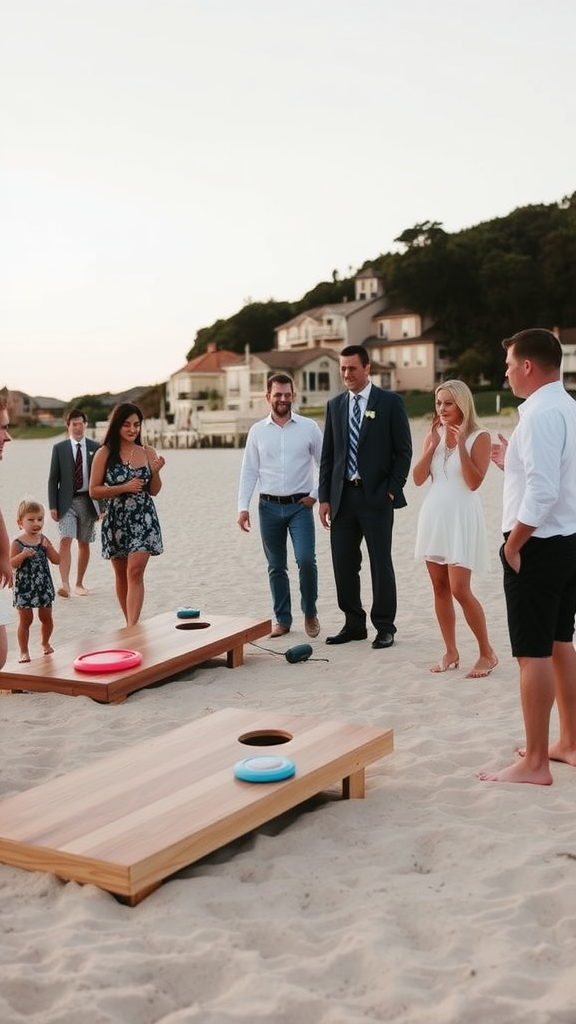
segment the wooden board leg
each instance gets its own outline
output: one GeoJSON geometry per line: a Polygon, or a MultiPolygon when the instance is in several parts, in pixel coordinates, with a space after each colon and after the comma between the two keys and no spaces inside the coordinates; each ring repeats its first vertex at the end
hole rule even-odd
{"type": "Polygon", "coordinates": [[[244,663],[244,647],[242,645],[227,652],[227,668],[236,668],[242,666],[244,663]]]}
{"type": "Polygon", "coordinates": [[[365,772],[363,768],[342,780],[343,794],[343,799],[360,798],[365,798],[365,772]]]}
{"type": "Polygon", "coordinates": [[[117,894],[114,894],[119,901],[126,905],[133,907],[137,905],[145,898],[157,889],[158,889],[163,882],[159,881],[144,888],[138,892],[129,896],[117,894]]]}

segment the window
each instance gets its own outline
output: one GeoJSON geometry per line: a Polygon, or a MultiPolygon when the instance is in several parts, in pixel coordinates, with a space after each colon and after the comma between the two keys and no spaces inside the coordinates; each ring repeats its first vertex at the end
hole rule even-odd
{"type": "Polygon", "coordinates": [[[404,347],[402,351],[402,363],[403,367],[408,368],[411,364],[411,349],[408,347],[404,347]]]}
{"type": "Polygon", "coordinates": [[[402,318],[401,330],[403,338],[410,338],[415,337],[416,332],[415,329],[415,317],[402,318]]]}
{"type": "Polygon", "coordinates": [[[417,366],[422,367],[426,366],[426,347],[422,345],[418,345],[416,351],[416,362],[417,366]]]}
{"type": "Polygon", "coordinates": [[[316,376],[317,376],[315,371],[310,371],[306,374],[308,382],[307,391],[316,391],[316,376]]]}
{"type": "Polygon", "coordinates": [[[265,394],[266,388],[266,376],[264,372],[254,372],[250,374],[250,389],[252,392],[259,391],[265,394]]]}
{"type": "Polygon", "coordinates": [[[389,332],[390,322],[386,320],[380,321],[379,326],[379,337],[385,340],[389,340],[389,332]]]}
{"type": "Polygon", "coordinates": [[[318,373],[318,391],[330,391],[330,376],[328,372],[322,372],[322,371],[318,373]]]}

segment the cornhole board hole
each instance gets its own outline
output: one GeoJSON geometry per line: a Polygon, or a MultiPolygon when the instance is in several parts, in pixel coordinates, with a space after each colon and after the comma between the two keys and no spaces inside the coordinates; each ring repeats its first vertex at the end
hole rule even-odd
{"type": "Polygon", "coordinates": [[[41,656],[23,664],[13,662],[6,665],[0,677],[0,688],[7,690],[22,690],[60,693],[74,696],[83,695],[103,703],[117,703],[123,701],[130,693],[160,681],[222,654],[226,654],[228,667],[235,668],[244,663],[244,644],[263,637],[271,631],[271,621],[248,616],[205,616],[187,621],[178,618],[175,612],[167,612],[145,620],[130,628],[125,627],[106,634],[88,637],[84,636],[55,650],[54,654],[41,656]],[[74,668],[75,660],[92,651],[119,649],[134,650],[142,655],[141,663],[134,667],[93,674],[74,668]]]}
{"type": "Polygon", "coordinates": [[[247,710],[226,708],[0,802],[0,862],[34,871],[42,871],[107,890],[133,906],[159,886],[162,880],[340,781],[344,798],[362,798],[365,794],[365,767],[393,751],[393,730],[357,724],[315,720],[247,710]],[[240,759],[265,753],[286,757],[295,763],[296,775],[280,781],[252,783],[235,778],[234,766],[240,759]]]}

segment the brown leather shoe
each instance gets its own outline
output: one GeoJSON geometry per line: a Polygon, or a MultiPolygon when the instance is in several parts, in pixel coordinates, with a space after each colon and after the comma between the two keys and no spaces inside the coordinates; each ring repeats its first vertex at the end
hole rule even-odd
{"type": "Polygon", "coordinates": [[[305,616],[304,623],[306,633],[309,637],[313,638],[317,637],[320,631],[320,624],[317,616],[305,616]]]}
{"type": "Polygon", "coordinates": [[[290,627],[279,623],[275,623],[270,634],[270,638],[275,638],[283,636],[290,632],[290,627]]]}

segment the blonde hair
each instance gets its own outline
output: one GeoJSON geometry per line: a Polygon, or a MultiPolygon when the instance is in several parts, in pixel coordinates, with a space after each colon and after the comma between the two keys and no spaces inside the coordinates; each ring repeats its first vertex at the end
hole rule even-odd
{"type": "Polygon", "coordinates": [[[467,385],[462,381],[455,379],[443,382],[436,387],[434,394],[436,400],[439,391],[443,390],[448,392],[463,415],[462,429],[466,438],[475,431],[481,429],[482,426],[478,420],[475,408],[473,396],[467,385]]]}
{"type": "Polygon", "coordinates": [[[43,504],[33,499],[25,498],[20,501],[18,506],[16,519],[18,524],[23,519],[25,515],[30,514],[41,513],[45,516],[45,508],[43,504]]]}

